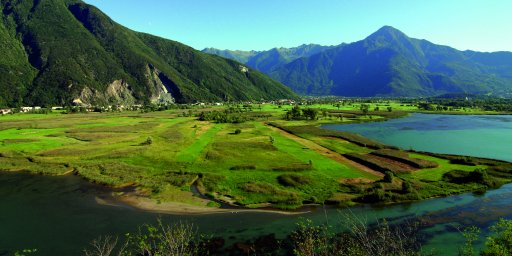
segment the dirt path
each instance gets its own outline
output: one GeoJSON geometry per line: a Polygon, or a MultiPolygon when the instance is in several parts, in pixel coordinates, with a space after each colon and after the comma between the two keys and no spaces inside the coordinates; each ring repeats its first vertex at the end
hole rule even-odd
{"type": "Polygon", "coordinates": [[[284,136],[295,141],[308,148],[315,151],[320,154],[325,156],[342,164],[351,166],[359,170],[369,173],[378,177],[383,177],[384,175],[382,173],[350,160],[346,158],[342,155],[336,152],[319,145],[314,142],[300,137],[273,126],[266,126],[271,129],[280,133],[284,136]]]}

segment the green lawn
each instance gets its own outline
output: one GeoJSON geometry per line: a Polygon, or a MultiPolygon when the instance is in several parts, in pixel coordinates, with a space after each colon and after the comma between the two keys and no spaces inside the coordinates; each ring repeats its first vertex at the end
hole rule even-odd
{"type": "Polygon", "coordinates": [[[439,167],[435,168],[419,170],[411,174],[412,178],[418,179],[434,181],[440,181],[445,173],[449,171],[456,170],[461,170],[469,172],[473,171],[476,169],[485,169],[486,167],[481,165],[479,166],[472,166],[451,164],[449,160],[441,159],[425,155],[415,154],[409,154],[410,157],[415,158],[423,159],[436,162],[439,164],[439,167]]]}

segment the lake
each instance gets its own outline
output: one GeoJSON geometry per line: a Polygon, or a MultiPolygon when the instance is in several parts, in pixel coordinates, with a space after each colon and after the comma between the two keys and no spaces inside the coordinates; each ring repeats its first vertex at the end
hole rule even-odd
{"type": "Polygon", "coordinates": [[[422,151],[473,156],[512,161],[512,115],[446,115],[414,113],[407,117],[389,120],[384,122],[375,122],[359,124],[341,124],[324,125],[323,128],[356,133],[383,143],[400,147],[404,149],[412,149],[422,151]]]}
{"type": "MultiPolygon", "coordinates": [[[[394,223],[412,220],[418,220],[424,223],[420,231],[424,236],[427,251],[435,247],[438,255],[456,255],[462,238],[456,227],[471,225],[476,225],[485,229],[501,217],[512,218],[512,184],[488,192],[483,195],[466,194],[411,203],[382,206],[368,205],[341,209],[316,207],[306,214],[295,216],[267,213],[238,212],[197,216],[188,216],[157,214],[138,210],[123,204],[107,205],[98,202],[110,199],[108,191],[101,187],[91,184],[76,176],[49,177],[19,173],[0,172],[0,255],[10,255],[16,250],[27,248],[37,248],[40,255],[80,255],[89,242],[101,235],[121,235],[136,231],[137,227],[145,223],[155,223],[157,218],[161,218],[166,223],[185,221],[193,223],[202,232],[227,238],[227,242],[241,241],[263,235],[274,233],[279,237],[284,237],[287,232],[295,228],[298,221],[303,217],[312,219],[316,224],[327,223],[337,227],[343,214],[349,214],[372,222],[379,218],[385,218],[394,223]]],[[[363,130],[373,126],[383,126],[381,134],[392,134],[394,129],[420,141],[424,138],[418,134],[425,134],[445,131],[445,140],[460,133],[468,135],[473,127],[479,134],[453,141],[461,141],[470,145],[485,143],[503,145],[498,142],[493,142],[493,138],[503,136],[500,142],[510,139],[506,131],[511,124],[512,116],[445,116],[414,114],[409,117],[377,123],[368,123],[353,125],[327,126],[331,129],[341,129],[359,127],[363,130]],[[405,129],[391,128],[393,123],[405,129]],[[455,119],[458,124],[451,124],[455,119]]],[[[475,155],[508,160],[507,156],[500,153],[493,155],[494,151],[480,150],[464,148],[464,154],[475,155]]],[[[427,150],[413,140],[407,140],[408,146],[420,150],[427,150]]],[[[461,153],[462,149],[455,152],[441,151],[447,153],[461,153]]],[[[389,141],[381,140],[386,143],[397,145],[389,141]]],[[[497,147],[497,152],[501,152],[501,147],[497,147]]],[[[431,151],[440,152],[431,147],[431,151]]],[[[458,147],[449,143],[452,148],[458,147]]],[[[438,144],[432,140],[430,144],[438,144]]],[[[440,149],[445,148],[432,145],[440,149]]]]}

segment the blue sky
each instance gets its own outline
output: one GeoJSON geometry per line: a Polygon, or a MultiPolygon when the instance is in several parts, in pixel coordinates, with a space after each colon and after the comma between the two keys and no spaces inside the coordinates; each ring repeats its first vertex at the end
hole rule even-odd
{"type": "Polygon", "coordinates": [[[415,38],[425,39],[438,44],[448,45],[460,50],[495,51],[512,51],[512,0],[255,0],[251,1],[236,0],[84,0],[90,4],[95,5],[119,23],[137,31],[146,32],[181,42],[200,50],[206,47],[213,47],[222,49],[257,50],[265,50],[275,47],[292,47],[307,43],[333,45],[361,40],[385,25],[390,25],[415,38]]]}

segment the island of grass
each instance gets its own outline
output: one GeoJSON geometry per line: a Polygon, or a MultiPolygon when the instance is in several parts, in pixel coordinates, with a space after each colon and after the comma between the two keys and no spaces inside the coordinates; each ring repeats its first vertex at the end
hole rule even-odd
{"type": "Polygon", "coordinates": [[[343,123],[382,120],[404,116],[415,108],[396,104],[389,108],[361,110],[361,104],[345,106],[320,104],[305,107],[265,104],[197,107],[150,112],[131,111],[102,113],[77,113],[19,114],[0,116],[0,171],[24,171],[48,175],[78,175],[90,181],[112,187],[114,195],[119,199],[149,210],[190,213],[199,212],[218,212],[220,208],[264,208],[295,209],[307,204],[330,204],[343,206],[361,203],[380,203],[409,201],[450,195],[470,191],[483,191],[512,181],[512,163],[495,160],[407,151],[385,145],[354,134],[320,129],[319,125],[325,123],[343,123]]]}

